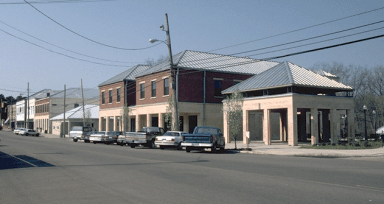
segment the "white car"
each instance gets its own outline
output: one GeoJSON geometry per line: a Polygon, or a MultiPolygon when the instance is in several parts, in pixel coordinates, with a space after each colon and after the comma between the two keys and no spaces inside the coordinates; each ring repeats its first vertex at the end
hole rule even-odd
{"type": "Polygon", "coordinates": [[[166,147],[177,147],[178,150],[182,149],[181,144],[182,140],[182,136],[185,134],[189,134],[187,132],[175,131],[168,131],[162,136],[157,136],[155,140],[155,144],[157,147],[158,145],[160,149],[164,149],[166,147]]]}
{"type": "Polygon", "coordinates": [[[21,135],[30,136],[28,135],[35,136],[39,136],[39,133],[34,130],[30,129],[23,129],[25,130],[20,130],[19,133],[21,135]]]}
{"type": "Polygon", "coordinates": [[[20,131],[25,130],[27,129],[23,128],[16,128],[14,131],[15,134],[18,135],[20,131]]]}

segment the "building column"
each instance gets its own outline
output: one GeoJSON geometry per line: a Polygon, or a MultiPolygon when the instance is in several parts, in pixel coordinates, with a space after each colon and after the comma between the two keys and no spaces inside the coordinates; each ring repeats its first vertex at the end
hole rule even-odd
{"type": "Polygon", "coordinates": [[[109,118],[110,120],[109,116],[104,117],[107,119],[105,119],[106,123],[105,121],[106,124],[105,127],[106,125],[105,130],[107,132],[109,132],[109,118]]]}
{"type": "Polygon", "coordinates": [[[227,122],[227,112],[224,111],[223,116],[223,134],[225,141],[225,143],[230,143],[229,134],[229,132],[227,122]]]}
{"type": "Polygon", "coordinates": [[[138,132],[140,129],[139,124],[140,126],[140,115],[136,115],[135,124],[136,122],[135,132],[138,132]]]}
{"type": "Polygon", "coordinates": [[[266,146],[271,144],[271,138],[270,121],[270,109],[264,109],[263,126],[263,140],[266,146]]]}
{"type": "Polygon", "coordinates": [[[103,117],[99,117],[99,131],[103,131],[103,126],[102,125],[103,121],[103,117]]]}
{"type": "Polygon", "coordinates": [[[355,142],[355,138],[354,121],[355,123],[354,118],[355,117],[354,110],[352,109],[348,109],[347,111],[346,109],[347,119],[347,123],[348,139],[352,141],[350,142],[355,142]]]}
{"type": "Polygon", "coordinates": [[[146,116],[146,127],[152,127],[151,120],[151,116],[152,115],[148,114],[146,116]]]}
{"type": "Polygon", "coordinates": [[[311,108],[311,140],[311,145],[317,145],[319,141],[318,128],[318,109],[316,108],[311,108]]]}
{"type": "Polygon", "coordinates": [[[161,113],[159,113],[158,116],[158,124],[159,122],[158,126],[162,128],[164,128],[163,114],[161,113]]]}
{"type": "Polygon", "coordinates": [[[297,108],[293,106],[288,108],[288,119],[287,123],[288,127],[288,145],[293,146],[297,146],[298,144],[298,139],[297,122],[297,108]]]}
{"type": "Polygon", "coordinates": [[[339,117],[337,115],[337,110],[335,109],[330,109],[330,130],[331,144],[333,144],[337,142],[338,134],[338,128],[340,121],[339,117]]]}
{"type": "MultiPolygon", "coordinates": [[[[247,144],[247,143],[249,139],[248,137],[247,139],[247,132],[249,132],[249,111],[243,109],[243,144],[247,144]]],[[[229,128],[227,128],[228,134],[227,132],[229,141],[230,143],[229,134],[229,128]]]]}
{"type": "Polygon", "coordinates": [[[117,116],[113,116],[113,131],[120,131],[117,129],[118,125],[117,122],[118,124],[118,121],[117,116]]]}

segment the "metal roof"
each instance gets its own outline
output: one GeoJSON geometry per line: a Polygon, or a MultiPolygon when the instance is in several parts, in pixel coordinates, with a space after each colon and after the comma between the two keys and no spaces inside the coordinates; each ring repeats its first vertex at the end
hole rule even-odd
{"type": "Polygon", "coordinates": [[[148,65],[134,65],[136,66],[132,67],[125,71],[105,81],[98,85],[98,86],[102,86],[119,82],[126,80],[135,80],[135,78],[138,74],[146,69],[150,68],[149,67],[148,65]]]}
{"type": "MultiPolygon", "coordinates": [[[[66,89],[66,98],[70,99],[77,98],[82,98],[82,92],[81,88],[68,88],[70,89],[66,89]]],[[[99,90],[94,88],[86,88],[88,89],[83,89],[84,97],[86,99],[98,99],[99,97],[99,90]]],[[[50,96],[50,98],[64,98],[64,91],[62,91],[60,92],[50,96]]]]}
{"type": "Polygon", "coordinates": [[[63,90],[56,90],[48,89],[44,89],[42,90],[37,92],[29,96],[29,98],[33,98],[38,99],[49,97],[47,94],[52,95],[60,92],[63,90]]]}
{"type": "MultiPolygon", "coordinates": [[[[65,112],[65,119],[82,119],[83,117],[83,107],[81,106],[78,107],[65,112]]],[[[98,119],[99,117],[99,106],[97,105],[85,105],[84,108],[86,116],[87,118],[87,112],[89,112],[89,118],[92,119],[98,119]]],[[[64,116],[64,114],[62,113],[50,119],[51,120],[63,120],[64,116]]]]}
{"type": "MultiPolygon", "coordinates": [[[[173,56],[173,61],[174,65],[181,68],[212,71],[221,72],[231,73],[246,74],[252,74],[250,75],[258,74],[278,64],[278,62],[262,61],[245,57],[239,57],[217,54],[202,52],[186,50],[173,56]]],[[[166,70],[169,70],[169,60],[166,60],[142,72],[137,76],[142,76],[166,70]]]]}
{"type": "Polygon", "coordinates": [[[228,94],[234,92],[237,88],[242,92],[254,90],[258,90],[281,87],[290,86],[303,86],[312,87],[333,89],[344,90],[353,90],[353,88],[321,75],[292,63],[288,62],[283,62],[267,70],[244,81],[221,92],[224,94],[228,94]]]}

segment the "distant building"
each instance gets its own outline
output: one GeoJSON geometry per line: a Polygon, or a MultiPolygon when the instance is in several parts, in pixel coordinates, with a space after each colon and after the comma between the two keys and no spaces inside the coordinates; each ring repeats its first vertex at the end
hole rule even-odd
{"type": "Polygon", "coordinates": [[[65,117],[65,125],[64,122],[64,113],[58,115],[50,119],[52,122],[52,134],[57,135],[68,135],[69,131],[71,130],[73,126],[86,126],[92,127],[97,130],[100,128],[98,128],[99,122],[99,106],[97,105],[85,105],[84,108],[84,116],[83,113],[83,107],[81,104],[80,106],[67,111],[66,110],[65,117]],[[84,120],[86,124],[84,125],[83,120],[84,120]]]}
{"type": "MultiPolygon", "coordinates": [[[[52,122],[50,119],[60,114],[64,113],[64,90],[54,94],[47,95],[47,96],[36,101],[36,111],[34,119],[35,125],[35,129],[39,131],[44,132],[51,134],[52,132],[52,122]]],[[[70,88],[66,90],[65,97],[65,111],[78,107],[82,104],[82,93],[81,88],[70,88]]],[[[97,89],[84,89],[84,100],[86,104],[93,104],[97,105],[99,102],[99,94],[97,89]]]]}

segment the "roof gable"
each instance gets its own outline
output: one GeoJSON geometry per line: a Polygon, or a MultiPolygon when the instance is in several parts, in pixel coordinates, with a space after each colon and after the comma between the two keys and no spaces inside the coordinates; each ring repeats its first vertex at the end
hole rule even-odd
{"type": "Polygon", "coordinates": [[[222,92],[224,94],[228,94],[234,92],[237,88],[242,92],[254,90],[259,90],[264,89],[281,87],[288,86],[302,86],[322,88],[336,89],[345,90],[353,90],[351,87],[330,79],[326,77],[292,63],[288,62],[283,62],[279,64],[240,83],[227,89],[222,92]]]}
{"type": "Polygon", "coordinates": [[[105,81],[98,85],[99,87],[102,86],[119,82],[126,80],[135,80],[135,77],[140,73],[149,68],[151,66],[145,65],[137,65],[133,67],[132,67],[117,75],[105,81]]]}

